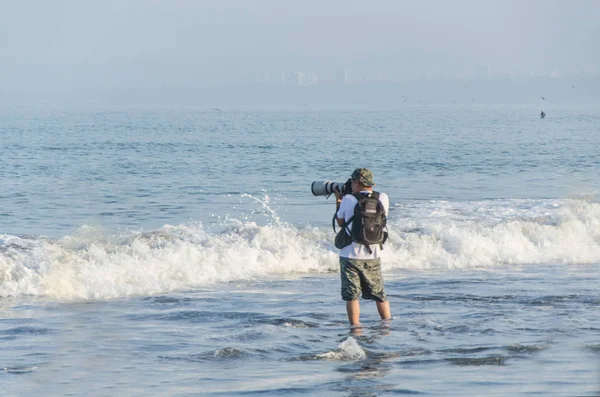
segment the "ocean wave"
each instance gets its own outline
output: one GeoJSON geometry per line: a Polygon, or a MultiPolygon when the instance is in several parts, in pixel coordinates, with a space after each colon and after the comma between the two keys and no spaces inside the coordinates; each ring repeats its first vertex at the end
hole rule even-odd
{"type": "Polygon", "coordinates": [[[326,231],[312,228],[298,230],[288,226],[269,225],[259,226],[252,222],[244,223],[232,221],[219,233],[206,232],[201,224],[169,226],[150,232],[128,232],[120,234],[108,234],[85,226],[79,233],[54,240],[46,238],[26,238],[0,234],[0,296],[43,295],[67,300],[80,299],[103,299],[134,295],[148,295],[215,283],[254,279],[265,276],[303,274],[336,270],[337,256],[328,240],[326,231]]]}
{"type": "MultiPolygon", "coordinates": [[[[333,246],[333,233],[330,227],[298,227],[283,223],[275,215],[272,223],[264,225],[227,218],[217,227],[208,228],[199,223],[163,227],[153,231],[131,231],[112,233],[85,226],[76,233],[57,239],[40,236],[0,235],[0,297],[29,295],[50,297],[61,300],[94,300],[136,295],[144,296],[212,284],[261,278],[335,272],[338,268],[337,250],[333,246]]],[[[583,264],[600,262],[600,204],[583,200],[515,200],[468,203],[429,202],[411,206],[395,206],[390,215],[390,239],[383,252],[383,268],[385,272],[400,269],[448,269],[534,264],[583,264]]]]}

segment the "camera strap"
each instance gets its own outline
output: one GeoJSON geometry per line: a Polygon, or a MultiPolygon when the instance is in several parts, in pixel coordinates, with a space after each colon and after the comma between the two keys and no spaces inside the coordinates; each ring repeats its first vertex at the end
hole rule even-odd
{"type": "Polygon", "coordinates": [[[332,226],[334,233],[337,233],[335,225],[336,224],[337,212],[338,211],[336,211],[333,216],[332,221],[332,226]]]}
{"type": "MultiPolygon", "coordinates": [[[[349,228],[348,227],[349,224],[353,222],[354,216],[352,216],[347,222],[344,220],[343,224],[341,227],[341,229],[345,229],[350,236],[351,234],[351,232],[349,228]]],[[[332,221],[332,225],[333,231],[337,234],[338,232],[335,226],[337,222],[337,211],[336,211],[333,216],[332,221]]]]}

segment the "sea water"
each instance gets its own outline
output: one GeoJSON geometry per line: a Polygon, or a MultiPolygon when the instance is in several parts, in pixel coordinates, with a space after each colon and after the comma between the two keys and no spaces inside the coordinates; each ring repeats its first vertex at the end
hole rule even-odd
{"type": "Polygon", "coordinates": [[[594,396],[600,391],[600,176],[600,111],[593,105],[557,105],[545,108],[545,120],[534,106],[420,106],[389,108],[311,107],[226,109],[184,108],[1,109],[0,114],[0,385],[1,396],[237,396],[268,395],[377,396],[409,394],[439,396],[494,395],[594,396]],[[373,302],[361,301],[361,329],[350,330],[340,292],[337,250],[333,247],[333,199],[312,196],[309,185],[316,180],[345,181],[356,166],[372,168],[377,188],[390,194],[389,241],[383,252],[383,271],[394,320],[380,322],[373,302]]]}

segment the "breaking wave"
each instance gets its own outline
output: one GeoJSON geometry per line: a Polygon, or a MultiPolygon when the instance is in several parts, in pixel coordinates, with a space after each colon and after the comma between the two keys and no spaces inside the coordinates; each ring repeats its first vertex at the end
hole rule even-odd
{"type": "MultiPolygon", "coordinates": [[[[216,228],[205,227],[200,223],[164,226],[158,230],[112,233],[84,226],[77,233],[56,239],[40,236],[19,236],[0,234],[0,297],[31,295],[66,300],[106,299],[136,295],[149,295],[212,284],[256,279],[263,277],[286,277],[338,271],[337,251],[332,243],[334,237],[330,227],[298,227],[283,223],[274,215],[274,221],[265,225],[232,219],[225,220],[216,228]]],[[[399,269],[451,269],[505,265],[566,264],[600,263],[600,204],[581,200],[505,200],[463,203],[441,202],[418,202],[394,206],[390,214],[390,239],[384,251],[384,271],[399,269]]]]}

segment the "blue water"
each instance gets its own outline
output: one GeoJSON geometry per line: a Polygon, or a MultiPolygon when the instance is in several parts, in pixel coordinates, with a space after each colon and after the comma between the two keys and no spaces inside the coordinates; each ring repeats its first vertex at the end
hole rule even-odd
{"type": "Polygon", "coordinates": [[[98,109],[0,109],[0,289],[0,388],[2,395],[179,396],[316,395],[322,396],[445,395],[596,395],[600,389],[599,285],[600,255],[600,139],[598,106],[579,105],[546,107],[547,119],[540,120],[537,106],[410,106],[397,108],[321,107],[232,109],[176,108],[98,109]],[[344,180],[358,166],[372,167],[378,187],[390,195],[390,240],[384,252],[383,268],[394,321],[379,323],[374,305],[363,301],[361,319],[366,327],[359,332],[349,330],[339,291],[338,263],[331,226],[334,202],[309,193],[312,180],[344,180]]]}

